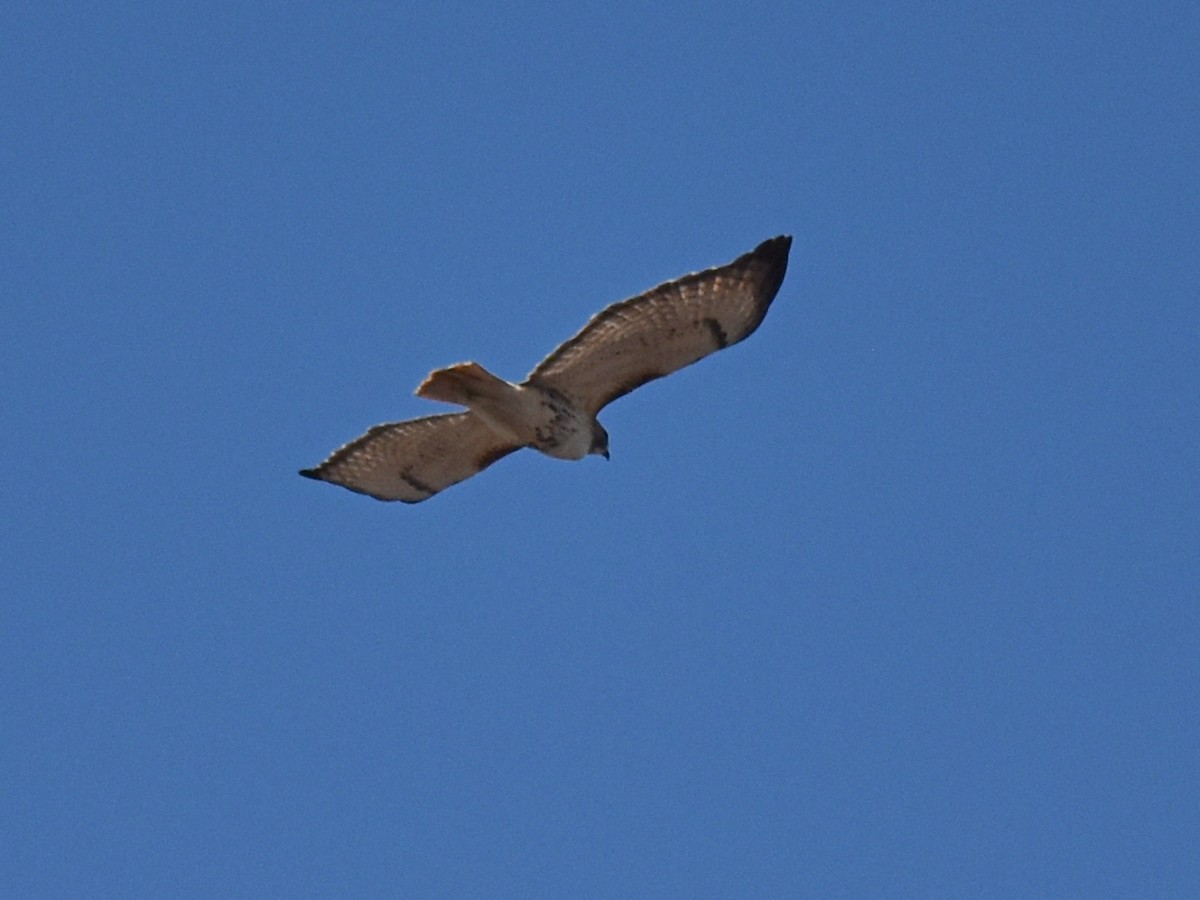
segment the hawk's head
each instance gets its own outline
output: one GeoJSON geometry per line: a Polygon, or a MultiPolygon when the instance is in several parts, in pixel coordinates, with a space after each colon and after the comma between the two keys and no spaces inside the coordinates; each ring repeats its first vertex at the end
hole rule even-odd
{"type": "Polygon", "coordinates": [[[598,421],[593,420],[592,438],[592,442],[589,453],[603,456],[607,461],[610,457],[608,446],[608,435],[606,431],[598,421]]]}

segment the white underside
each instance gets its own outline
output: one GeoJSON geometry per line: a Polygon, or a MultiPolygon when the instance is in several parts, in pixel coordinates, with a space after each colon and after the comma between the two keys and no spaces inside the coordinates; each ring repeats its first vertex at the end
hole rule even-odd
{"type": "Polygon", "coordinates": [[[562,414],[563,407],[560,400],[557,410],[543,393],[535,388],[507,383],[511,391],[506,391],[503,396],[474,398],[469,408],[501,436],[516,443],[529,445],[550,456],[563,459],[576,460],[587,456],[592,447],[592,429],[590,419],[575,409],[568,407],[565,418],[562,414]],[[539,440],[539,431],[543,434],[551,430],[558,441],[555,445],[539,440]]]}

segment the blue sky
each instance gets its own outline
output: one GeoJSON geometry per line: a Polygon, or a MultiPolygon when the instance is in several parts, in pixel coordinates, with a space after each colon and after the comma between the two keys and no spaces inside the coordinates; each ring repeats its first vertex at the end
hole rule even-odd
{"type": "Polygon", "coordinates": [[[1189,4],[626,4],[476,4],[7,5],[3,17],[0,219],[3,603],[0,607],[0,892],[8,896],[1195,896],[1200,894],[1200,419],[1200,56],[1200,14],[1189,4]],[[371,425],[438,411],[411,392],[430,369],[469,358],[516,380],[602,306],[685,272],[726,262],[775,233],[794,234],[789,275],[764,325],[751,339],[605,409],[613,459],[565,463],[524,451],[421,505],[381,504],[295,475],[371,425]]]}

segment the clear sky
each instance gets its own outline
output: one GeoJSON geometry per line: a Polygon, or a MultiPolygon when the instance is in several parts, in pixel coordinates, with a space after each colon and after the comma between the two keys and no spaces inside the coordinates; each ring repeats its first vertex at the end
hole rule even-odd
{"type": "Polygon", "coordinates": [[[5,896],[892,897],[1200,897],[1200,15],[1196,4],[607,3],[5,4],[0,31],[0,299],[0,530],[0,894],[5,896]],[[752,338],[605,409],[613,459],[563,463],[526,450],[421,505],[387,504],[296,476],[372,424],[440,411],[411,393],[430,369],[469,358],[515,380],[604,305],[691,270],[721,264],[780,232],[794,235],[789,274],[765,323],[752,338]]]}

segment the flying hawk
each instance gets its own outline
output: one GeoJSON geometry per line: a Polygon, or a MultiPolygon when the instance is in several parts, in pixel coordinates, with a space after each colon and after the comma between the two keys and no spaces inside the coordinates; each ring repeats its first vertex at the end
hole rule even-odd
{"type": "Polygon", "coordinates": [[[417,389],[416,395],[467,407],[464,411],[375,426],[314,468],[300,471],[302,476],[329,482],[380,499],[417,503],[477,473],[511,452],[528,446],[556,458],[575,460],[594,453],[608,458],[608,435],[595,416],[604,406],[645,383],[664,376],[751,335],[761,323],[784,278],[792,237],[779,235],[729,264],[684,276],[607,307],[547,357],[519,385],[502,380],[472,361],[433,371],[417,389]]]}

